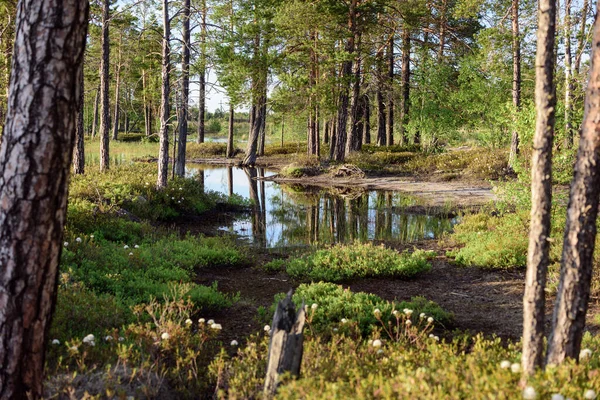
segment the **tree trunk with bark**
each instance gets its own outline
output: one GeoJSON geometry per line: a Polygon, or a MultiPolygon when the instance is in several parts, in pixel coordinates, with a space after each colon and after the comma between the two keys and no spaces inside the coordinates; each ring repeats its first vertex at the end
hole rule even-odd
{"type": "Polygon", "coordinates": [[[168,0],[163,0],[163,28],[162,51],[162,86],[161,93],[160,136],[158,167],[157,189],[164,189],[167,185],[169,156],[168,152],[169,148],[168,127],[169,123],[170,111],[169,99],[170,95],[170,22],[168,6],[168,0]]]}
{"type": "Polygon", "coordinates": [[[229,114],[228,133],[228,137],[226,153],[226,157],[229,158],[233,158],[234,156],[234,109],[233,105],[230,104],[229,114]]]}
{"type": "MultiPolygon", "coordinates": [[[[362,126],[360,123],[361,118],[359,106],[360,106],[360,89],[361,63],[360,59],[357,55],[353,63],[352,74],[353,78],[352,85],[352,95],[350,103],[350,114],[351,118],[350,125],[350,129],[346,144],[345,152],[345,156],[348,156],[351,152],[360,150],[362,143],[362,126]]],[[[355,40],[356,46],[355,53],[358,53],[361,42],[360,34],[355,34],[355,40]]]]}
{"type": "Polygon", "coordinates": [[[561,275],[553,318],[552,334],[549,339],[548,354],[548,363],[557,364],[568,358],[578,359],[580,350],[589,298],[591,281],[596,233],[596,224],[600,195],[600,42],[600,3],[597,7],[593,30],[592,50],[590,76],[586,93],[584,116],[580,138],[574,177],[571,186],[561,264],[561,275]]]}
{"type": "Polygon", "coordinates": [[[100,90],[100,86],[98,86],[98,88],[96,92],[94,103],[93,114],[92,125],[91,134],[91,138],[95,138],[98,125],[99,115],[100,90]]]}
{"type": "Polygon", "coordinates": [[[364,119],[363,142],[365,144],[371,144],[371,125],[370,120],[371,116],[370,103],[368,95],[364,94],[362,97],[363,100],[362,103],[364,119]]]}
{"type": "Polygon", "coordinates": [[[394,143],[393,133],[394,129],[394,57],[394,40],[392,35],[387,52],[388,71],[387,82],[387,99],[386,132],[386,145],[391,147],[394,143]]]}
{"type": "Polygon", "coordinates": [[[178,126],[178,142],[177,157],[175,161],[175,175],[181,177],[185,177],[186,147],[188,131],[189,95],[190,56],[191,39],[190,28],[190,17],[191,7],[190,0],[184,0],[183,8],[182,53],[183,51],[182,64],[182,70],[181,101],[180,120],[178,126]]]}
{"type": "Polygon", "coordinates": [[[206,84],[206,48],[207,26],[206,22],[207,16],[207,11],[206,0],[202,0],[200,46],[201,54],[199,80],[199,105],[198,128],[198,136],[197,143],[203,143],[205,135],[205,116],[206,84]]]}
{"type": "Polygon", "coordinates": [[[109,151],[109,133],[110,119],[109,88],[109,73],[110,51],[109,26],[110,12],[110,0],[103,0],[102,29],[102,40],[101,71],[100,82],[101,80],[101,90],[100,137],[100,171],[108,170],[110,166],[109,151]]]}
{"type": "Polygon", "coordinates": [[[572,119],[573,109],[573,88],[572,65],[571,42],[571,0],[565,0],[564,33],[565,43],[564,47],[565,55],[564,61],[565,67],[565,90],[564,107],[565,131],[564,146],[567,150],[573,147],[574,135],[572,119]]]}
{"type": "Polygon", "coordinates": [[[584,51],[587,38],[586,35],[586,27],[587,17],[589,6],[589,0],[584,0],[582,5],[581,14],[580,29],[578,35],[578,43],[577,52],[575,56],[574,69],[575,74],[578,75],[580,74],[581,57],[582,57],[584,51]]]}
{"type": "Polygon", "coordinates": [[[24,0],[19,2],[17,10],[17,25],[6,121],[0,151],[0,261],[2,271],[0,280],[0,399],[43,399],[45,350],[51,317],[54,309],[64,226],[66,217],[68,185],[81,91],[81,80],[88,19],[88,2],[76,0],[53,2],[38,0],[24,0]]]}
{"type": "Polygon", "coordinates": [[[556,99],[553,81],[554,69],[555,21],[556,8],[554,0],[540,0],[538,4],[538,16],[535,99],[536,103],[536,127],[534,138],[532,161],[532,203],[525,291],[523,301],[524,305],[523,316],[523,344],[522,367],[525,375],[533,374],[536,368],[543,366],[543,347],[545,300],[545,289],[549,256],[552,189],[552,155],[556,99]]]}
{"type": "Polygon", "coordinates": [[[84,174],[85,170],[84,134],[84,100],[85,96],[84,89],[84,76],[83,72],[80,76],[79,86],[80,84],[80,95],[77,116],[77,120],[75,140],[75,146],[73,154],[73,174],[84,174]]]}
{"type": "MultiPolygon", "coordinates": [[[[512,11],[512,38],[513,60],[513,73],[512,96],[514,111],[513,123],[516,122],[516,118],[517,114],[520,110],[521,98],[521,65],[520,42],[519,23],[518,19],[519,13],[519,0],[512,0],[511,13],[512,11]]],[[[509,167],[513,168],[517,157],[519,154],[519,135],[516,127],[513,127],[509,157],[509,167]]]]}
{"type": "MultiPolygon", "coordinates": [[[[400,138],[402,145],[408,142],[406,127],[409,121],[410,81],[410,53],[411,47],[410,40],[410,31],[408,27],[404,27],[402,34],[402,57],[401,61],[402,65],[401,78],[401,85],[402,89],[400,111],[401,111],[400,122],[400,138]]],[[[414,143],[419,144],[420,142],[420,135],[415,134],[414,143]]]]}
{"type": "Polygon", "coordinates": [[[349,93],[351,81],[353,62],[351,57],[354,57],[355,47],[356,16],[357,0],[351,0],[349,9],[348,20],[348,37],[345,45],[345,49],[348,59],[342,62],[341,82],[342,82],[338,100],[337,127],[335,142],[335,146],[333,149],[333,161],[343,162],[345,158],[345,154],[347,138],[347,130],[349,99],[349,93]]]}

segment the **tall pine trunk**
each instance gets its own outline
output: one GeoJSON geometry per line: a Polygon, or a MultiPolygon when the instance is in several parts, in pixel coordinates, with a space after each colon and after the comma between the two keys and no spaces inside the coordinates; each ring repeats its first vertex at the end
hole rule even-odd
{"type": "Polygon", "coordinates": [[[0,150],[0,253],[0,394],[0,399],[42,399],[43,395],[45,352],[51,318],[54,308],[58,278],[58,266],[63,246],[63,229],[66,219],[68,186],[76,129],[76,120],[82,93],[81,81],[88,17],[88,1],[66,0],[59,2],[39,0],[21,0],[17,7],[17,24],[6,120],[0,150]]]}
{"type": "MultiPolygon", "coordinates": [[[[350,124],[350,128],[345,150],[345,155],[348,156],[351,152],[360,150],[362,143],[362,125],[359,125],[361,117],[359,108],[360,92],[361,60],[357,54],[353,63],[352,79],[352,95],[350,103],[350,115],[351,119],[350,124]]],[[[360,48],[361,40],[360,34],[355,34],[355,54],[358,53],[360,48]]]]}
{"type": "Polygon", "coordinates": [[[206,0],[202,0],[201,19],[200,49],[200,62],[199,85],[199,105],[198,128],[198,134],[197,143],[203,143],[205,136],[205,116],[206,84],[206,47],[207,25],[206,26],[207,13],[206,0]]]}
{"type": "Polygon", "coordinates": [[[84,76],[83,72],[80,76],[79,86],[80,84],[80,95],[77,116],[77,120],[75,140],[75,145],[73,155],[73,174],[84,174],[85,166],[84,137],[84,100],[85,96],[84,89],[84,76]]]}
{"type": "Polygon", "coordinates": [[[229,158],[233,158],[234,154],[234,109],[233,105],[230,104],[229,115],[228,132],[228,136],[226,153],[226,157],[229,158]]]}
{"type": "Polygon", "coordinates": [[[600,23],[599,19],[600,5],[598,3],[593,30],[592,51],[590,75],[586,95],[584,116],[580,138],[574,177],[571,184],[570,197],[567,214],[561,265],[561,275],[553,318],[552,334],[549,339],[548,356],[548,363],[557,364],[568,358],[578,359],[580,350],[589,298],[596,233],[596,224],[600,195],[600,42],[600,23]]]}
{"type": "MultiPolygon", "coordinates": [[[[517,114],[520,110],[521,100],[521,63],[520,44],[519,23],[518,19],[519,13],[519,0],[512,0],[512,4],[511,8],[512,14],[512,38],[513,60],[513,73],[512,96],[514,111],[513,123],[516,123],[517,114]]],[[[511,140],[511,144],[508,163],[510,168],[513,168],[517,157],[519,154],[519,135],[515,125],[513,129],[511,140]]]]}
{"type": "Polygon", "coordinates": [[[163,0],[163,28],[162,51],[162,80],[161,97],[160,126],[159,141],[160,139],[159,150],[158,168],[157,189],[164,189],[167,185],[169,156],[168,152],[169,148],[168,127],[169,123],[170,111],[169,99],[170,95],[170,22],[168,6],[168,0],[163,0]]]}
{"type": "Polygon", "coordinates": [[[552,154],[556,98],[553,81],[554,69],[555,21],[556,8],[555,0],[540,0],[538,4],[538,16],[535,99],[536,103],[536,127],[533,146],[531,183],[532,203],[525,291],[523,301],[523,347],[522,364],[524,374],[532,374],[536,367],[543,366],[543,345],[545,302],[545,288],[549,259],[552,186],[552,154]]]}
{"type": "Polygon", "coordinates": [[[573,147],[574,135],[572,120],[573,108],[573,90],[572,67],[571,40],[571,0],[565,0],[564,34],[565,43],[564,47],[565,55],[564,61],[565,67],[565,88],[564,107],[565,131],[564,146],[567,150],[573,147]]]}
{"type": "MultiPolygon", "coordinates": [[[[401,78],[401,85],[402,89],[400,110],[401,108],[400,124],[400,128],[399,130],[401,143],[404,144],[408,142],[408,138],[406,130],[409,120],[410,83],[410,53],[411,49],[410,38],[410,32],[409,27],[405,26],[402,33],[402,57],[401,61],[402,65],[401,78]]],[[[416,132],[414,140],[415,144],[420,144],[420,136],[416,132]]]]}
{"type": "Polygon", "coordinates": [[[392,34],[387,52],[388,71],[387,82],[387,104],[386,127],[386,142],[387,146],[392,146],[394,143],[393,133],[394,129],[394,63],[394,39],[392,34]]]}
{"type": "Polygon", "coordinates": [[[103,0],[102,31],[102,39],[101,74],[100,78],[101,82],[101,98],[100,139],[100,171],[108,170],[110,166],[109,151],[109,131],[110,119],[109,89],[109,73],[110,51],[109,29],[110,9],[110,0],[103,0]]]}
{"type": "Polygon", "coordinates": [[[182,50],[183,54],[182,61],[182,70],[181,101],[180,120],[178,126],[178,141],[177,156],[175,162],[175,175],[183,178],[185,174],[186,148],[188,131],[189,87],[190,65],[190,48],[191,44],[190,25],[190,0],[184,0],[183,13],[182,50]]]}
{"type": "Polygon", "coordinates": [[[114,108],[113,129],[112,136],[112,140],[118,140],[119,122],[120,117],[119,113],[120,109],[119,108],[120,104],[119,103],[120,87],[121,81],[120,74],[121,76],[122,58],[122,40],[119,41],[119,48],[118,59],[116,67],[115,87],[114,108]]]}

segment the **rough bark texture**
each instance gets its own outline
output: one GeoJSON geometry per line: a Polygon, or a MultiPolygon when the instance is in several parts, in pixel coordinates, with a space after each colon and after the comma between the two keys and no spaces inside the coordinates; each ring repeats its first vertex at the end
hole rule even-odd
{"type": "Polygon", "coordinates": [[[564,147],[568,149],[573,147],[574,134],[572,120],[573,109],[572,98],[573,89],[572,68],[571,39],[571,0],[565,0],[564,32],[565,42],[564,48],[565,54],[564,62],[565,66],[565,87],[564,108],[565,130],[564,147]]]}
{"type": "MultiPolygon", "coordinates": [[[[350,104],[350,116],[351,116],[349,133],[346,144],[345,152],[345,156],[348,156],[351,152],[360,150],[362,136],[362,132],[360,122],[361,117],[359,108],[361,64],[360,58],[356,55],[352,68],[352,75],[353,79],[352,84],[352,94],[350,104]]],[[[360,48],[360,35],[356,34],[355,37],[355,53],[358,53],[358,49],[360,48]]]]}
{"type": "Polygon", "coordinates": [[[371,122],[370,124],[371,112],[370,101],[368,95],[364,94],[363,97],[363,107],[364,121],[363,140],[363,144],[371,144],[371,122]]]}
{"type": "Polygon", "coordinates": [[[94,103],[93,113],[93,117],[91,133],[91,138],[95,138],[96,134],[96,130],[98,125],[99,115],[99,110],[100,92],[100,88],[98,85],[98,89],[96,92],[94,103]]]}
{"type": "Polygon", "coordinates": [[[303,303],[297,313],[292,298],[292,291],[290,290],[286,297],[278,303],[273,319],[272,328],[264,389],[265,396],[269,398],[275,394],[279,380],[279,376],[286,372],[290,373],[294,376],[298,376],[300,372],[300,368],[303,354],[303,332],[306,316],[305,305],[303,303]]]}
{"type": "Polygon", "coordinates": [[[380,83],[377,88],[376,99],[377,97],[377,119],[378,123],[377,136],[377,146],[386,146],[386,113],[383,93],[383,89],[380,83]]]}
{"type": "Polygon", "coordinates": [[[16,37],[6,122],[0,151],[0,399],[43,399],[43,379],[45,347],[50,320],[55,302],[58,270],[66,212],[68,184],[81,90],[80,84],[88,17],[88,2],[76,0],[57,2],[38,0],[22,0],[18,4],[16,37]]]}
{"type": "MultiPolygon", "coordinates": [[[[521,84],[521,63],[520,44],[519,23],[518,19],[519,13],[519,0],[512,0],[512,38],[513,60],[513,75],[512,94],[513,106],[515,110],[514,119],[520,110],[521,84]]],[[[515,127],[512,133],[509,157],[509,167],[512,168],[519,153],[519,134],[515,127]]]]}
{"type": "MultiPolygon", "coordinates": [[[[400,110],[401,108],[400,125],[400,139],[403,144],[408,142],[408,139],[406,131],[406,126],[409,120],[410,72],[410,51],[411,47],[410,40],[410,33],[409,28],[405,27],[402,34],[402,63],[401,82],[402,88],[401,103],[400,110]]],[[[420,143],[420,138],[418,134],[415,134],[414,142],[417,144],[420,143]]]]}
{"type": "Polygon", "coordinates": [[[335,137],[335,145],[332,156],[333,161],[343,162],[345,158],[345,154],[347,138],[347,133],[348,111],[349,101],[350,79],[352,75],[352,69],[353,63],[351,57],[353,57],[355,46],[356,16],[356,9],[358,0],[352,0],[350,4],[348,18],[348,37],[345,46],[345,50],[349,58],[342,63],[341,81],[342,80],[338,101],[337,126],[337,131],[335,137]]]}
{"type": "Polygon", "coordinates": [[[201,53],[199,80],[199,105],[198,128],[198,134],[197,143],[203,143],[205,135],[205,111],[206,89],[206,45],[207,27],[206,23],[207,13],[206,0],[202,0],[201,21],[200,49],[201,53]]]}
{"type": "Polygon", "coordinates": [[[561,275],[553,318],[553,329],[549,340],[548,355],[548,363],[557,364],[568,358],[578,359],[588,305],[596,234],[596,223],[600,192],[600,23],[597,9],[594,25],[590,77],[586,94],[585,109],[574,176],[571,186],[562,256],[561,275]]]}
{"type": "Polygon", "coordinates": [[[584,51],[586,40],[586,27],[587,17],[589,5],[589,0],[584,0],[582,6],[581,12],[582,16],[581,15],[580,27],[578,35],[578,41],[577,52],[575,56],[574,68],[573,68],[576,75],[579,75],[580,71],[581,59],[584,51]]]}
{"type": "Polygon", "coordinates": [[[168,0],[163,0],[163,28],[162,51],[162,83],[161,94],[160,135],[157,188],[161,189],[167,187],[168,169],[169,158],[168,149],[169,147],[168,128],[170,113],[169,97],[170,95],[170,22],[168,6],[168,0]]]}
{"type": "Polygon", "coordinates": [[[77,117],[76,133],[75,146],[73,154],[73,170],[74,174],[84,174],[85,170],[84,134],[84,74],[82,73],[79,78],[80,92],[79,104],[78,108],[77,117]]]}
{"type": "Polygon", "coordinates": [[[191,44],[190,25],[190,0],[184,0],[183,9],[182,51],[183,53],[182,61],[181,92],[181,101],[180,120],[178,126],[178,141],[177,156],[175,162],[175,175],[183,178],[185,174],[186,148],[188,129],[189,90],[190,60],[190,48],[191,44]]]}
{"type": "Polygon", "coordinates": [[[100,142],[100,170],[103,171],[109,169],[109,124],[110,126],[109,115],[109,65],[110,53],[109,30],[110,6],[110,0],[103,0],[102,31],[102,39],[101,74],[100,78],[101,84],[101,93],[100,142]]]}
{"type": "Polygon", "coordinates": [[[234,109],[233,105],[230,105],[229,114],[228,133],[228,137],[226,153],[226,157],[229,158],[233,158],[234,154],[234,109]]]}
{"type": "Polygon", "coordinates": [[[556,97],[553,83],[554,65],[555,20],[555,0],[540,0],[538,4],[538,26],[537,37],[535,98],[536,104],[536,130],[534,136],[532,163],[532,203],[525,291],[524,296],[523,348],[522,363],[524,374],[532,374],[536,367],[541,367],[543,363],[543,346],[546,278],[549,261],[549,247],[552,189],[552,153],[556,97]]]}
{"type": "Polygon", "coordinates": [[[394,75],[394,42],[393,37],[391,37],[387,52],[388,71],[387,80],[387,104],[386,127],[386,142],[387,146],[392,146],[394,143],[393,133],[394,131],[394,75]]]}
{"type": "MultiPolygon", "coordinates": [[[[250,129],[245,157],[242,164],[246,166],[254,166],[256,161],[262,125],[265,119],[266,106],[267,86],[267,78],[268,72],[265,66],[263,66],[264,59],[261,50],[261,40],[260,35],[256,34],[254,41],[254,50],[253,60],[256,69],[253,74],[252,83],[252,93],[253,103],[250,114],[250,129]]],[[[267,46],[263,42],[263,53],[267,46]]]]}

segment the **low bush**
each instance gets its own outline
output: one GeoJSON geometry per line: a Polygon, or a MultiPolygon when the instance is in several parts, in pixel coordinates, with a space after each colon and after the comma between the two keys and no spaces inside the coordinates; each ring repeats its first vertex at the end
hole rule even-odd
{"type": "Polygon", "coordinates": [[[431,268],[428,258],[432,257],[435,253],[417,250],[412,253],[405,252],[400,254],[393,250],[367,243],[362,244],[357,242],[349,245],[337,245],[327,249],[322,249],[291,261],[287,268],[287,273],[294,278],[317,281],[321,280],[333,282],[356,278],[377,277],[389,277],[410,278],[431,268]]]}
{"type": "Polygon", "coordinates": [[[188,143],[186,147],[186,157],[190,159],[208,157],[226,157],[227,143],[209,142],[204,143],[188,143]]]}

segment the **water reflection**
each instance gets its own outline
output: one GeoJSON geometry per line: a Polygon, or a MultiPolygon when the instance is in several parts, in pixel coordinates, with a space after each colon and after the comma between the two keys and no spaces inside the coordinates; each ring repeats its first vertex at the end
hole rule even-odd
{"type": "Polygon", "coordinates": [[[442,233],[451,230],[455,220],[445,217],[403,212],[404,206],[419,201],[398,192],[384,191],[344,192],[307,187],[282,185],[257,179],[274,174],[263,169],[207,166],[189,166],[188,175],[202,176],[205,190],[211,190],[230,195],[237,194],[252,201],[252,212],[247,215],[242,215],[227,226],[220,229],[242,236],[258,246],[267,247],[298,246],[298,245],[340,243],[355,241],[392,240],[403,242],[437,238],[442,233]]]}

